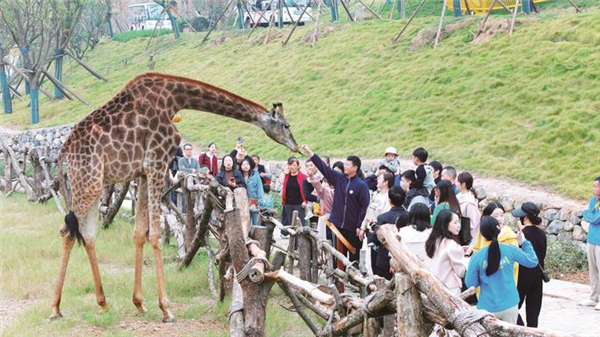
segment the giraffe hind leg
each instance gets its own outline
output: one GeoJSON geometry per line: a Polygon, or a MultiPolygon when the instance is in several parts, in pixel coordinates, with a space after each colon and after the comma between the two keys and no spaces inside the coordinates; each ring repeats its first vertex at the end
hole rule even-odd
{"type": "Polygon", "coordinates": [[[61,262],[57,284],[56,284],[51,305],[52,309],[52,313],[49,319],[63,318],[62,314],[60,310],[60,306],[62,291],[64,284],[66,273],[69,260],[70,254],[75,242],[74,238],[68,235],[68,227],[61,231],[62,242],[63,248],[63,254],[61,262]]]}
{"type": "Polygon", "coordinates": [[[94,281],[97,304],[104,310],[108,310],[108,306],[103,289],[99,270],[98,261],[95,252],[95,238],[96,224],[100,199],[99,195],[88,210],[84,218],[84,222],[81,235],[83,240],[90,264],[94,281]]]}

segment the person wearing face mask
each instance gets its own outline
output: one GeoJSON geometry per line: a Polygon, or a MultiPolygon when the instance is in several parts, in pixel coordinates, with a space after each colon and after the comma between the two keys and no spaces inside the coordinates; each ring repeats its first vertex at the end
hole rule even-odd
{"type": "Polygon", "coordinates": [[[531,242],[524,238],[522,231],[516,236],[523,250],[511,245],[501,244],[497,241],[500,232],[498,220],[490,216],[482,218],[480,225],[480,232],[485,239],[491,241],[490,245],[481,249],[472,256],[470,260],[465,280],[466,287],[481,287],[477,308],[490,312],[498,319],[513,324],[517,324],[518,313],[519,295],[513,275],[512,265],[516,262],[527,268],[535,268],[538,264],[538,259],[531,242]]]}

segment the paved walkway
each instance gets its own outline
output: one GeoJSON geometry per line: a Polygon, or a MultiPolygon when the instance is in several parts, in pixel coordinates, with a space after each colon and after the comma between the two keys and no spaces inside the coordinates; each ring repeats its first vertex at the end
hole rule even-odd
{"type": "MultiPolygon", "coordinates": [[[[595,337],[600,336],[600,311],[595,311],[593,307],[583,307],[578,305],[579,302],[588,298],[590,293],[590,286],[558,280],[552,280],[548,283],[544,284],[544,297],[539,322],[539,327],[547,330],[568,333],[576,336],[595,337]]],[[[521,313],[523,317],[524,312],[523,307],[521,313]]]]}

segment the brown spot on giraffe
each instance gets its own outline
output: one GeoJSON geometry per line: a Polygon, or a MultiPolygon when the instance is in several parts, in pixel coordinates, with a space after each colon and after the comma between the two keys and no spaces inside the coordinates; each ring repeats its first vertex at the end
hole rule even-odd
{"type": "Polygon", "coordinates": [[[59,275],[52,302],[52,317],[61,317],[60,304],[67,266],[75,237],[82,239],[91,264],[97,302],[104,309],[108,308],[102,286],[95,250],[95,226],[100,198],[104,183],[125,182],[138,179],[138,199],[133,239],[135,246],[135,268],[133,301],[139,311],[145,312],[142,296],[142,254],[147,235],[154,252],[160,308],[163,312],[165,322],[170,322],[174,319],[169,309],[160,247],[160,202],[169,160],[181,141],[181,137],[171,120],[178,111],[185,109],[199,110],[237,119],[260,127],[270,138],[294,151],[298,149],[281,109],[267,109],[242,97],[206,83],[187,78],[157,73],[147,73],[135,77],[107,103],[76,124],[60,152],[59,163],[61,192],[65,196],[70,212],[65,219],[66,226],[61,232],[63,239],[63,254],[59,275]],[[65,161],[70,190],[68,190],[62,172],[62,167],[65,161]]]}

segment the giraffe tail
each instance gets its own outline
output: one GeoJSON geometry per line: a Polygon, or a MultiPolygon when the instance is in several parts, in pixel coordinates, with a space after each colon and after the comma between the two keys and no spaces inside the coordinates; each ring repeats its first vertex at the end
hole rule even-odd
{"type": "Polygon", "coordinates": [[[85,245],[85,241],[80,231],[77,217],[71,209],[71,196],[63,170],[63,166],[64,156],[61,154],[59,154],[57,162],[58,170],[58,179],[60,191],[63,196],[65,200],[66,206],[68,213],[65,217],[65,227],[61,231],[61,235],[68,235],[71,240],[77,239],[78,243],[85,245]]]}

